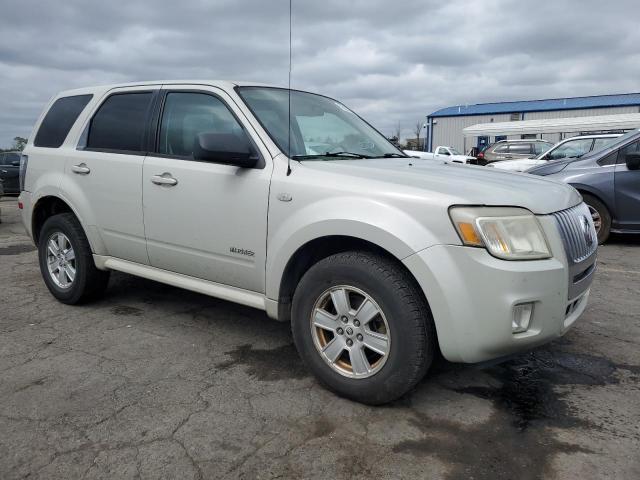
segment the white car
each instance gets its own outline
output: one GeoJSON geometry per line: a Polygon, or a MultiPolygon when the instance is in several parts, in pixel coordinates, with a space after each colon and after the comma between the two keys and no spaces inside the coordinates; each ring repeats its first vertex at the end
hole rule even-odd
{"type": "Polygon", "coordinates": [[[416,151],[410,150],[404,150],[404,153],[410,156],[423,159],[436,160],[441,160],[450,163],[468,164],[468,163],[476,158],[462,154],[452,147],[442,146],[438,146],[433,153],[431,152],[416,151]]]}
{"type": "Polygon", "coordinates": [[[327,386],[344,397],[377,405],[397,398],[417,384],[427,371],[438,348],[452,362],[481,362],[535,347],[565,334],[585,309],[595,268],[597,242],[589,210],[573,187],[532,176],[515,176],[462,165],[413,161],[345,106],[325,96],[273,87],[217,81],[164,82],[126,84],[73,90],[56,95],[39,118],[21,160],[19,206],[25,228],[37,246],[43,282],[55,298],[68,305],[88,301],[105,291],[111,270],[125,272],[263,310],[271,318],[291,323],[294,341],[303,362],[327,386]]]}
{"type": "Polygon", "coordinates": [[[568,157],[578,157],[590,151],[599,149],[611,142],[622,134],[602,134],[600,135],[591,135],[571,137],[560,142],[547,151],[534,158],[511,160],[507,160],[494,162],[487,165],[489,167],[506,170],[522,172],[551,160],[556,160],[568,157]]]}

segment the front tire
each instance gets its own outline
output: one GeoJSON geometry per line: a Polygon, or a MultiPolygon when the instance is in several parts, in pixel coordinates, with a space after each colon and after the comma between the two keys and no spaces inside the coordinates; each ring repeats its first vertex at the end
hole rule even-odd
{"type": "Polygon", "coordinates": [[[583,194],[583,200],[588,207],[592,216],[592,217],[597,234],[598,243],[601,244],[605,243],[610,234],[611,224],[611,216],[608,209],[600,200],[593,196],[588,194],[583,194]]]}
{"type": "Polygon", "coordinates": [[[316,263],[303,276],[294,294],[292,309],[292,332],[296,347],[304,363],[322,383],[337,394],[363,403],[375,405],[389,402],[400,397],[413,388],[424,375],[432,362],[435,348],[435,329],[429,308],[422,294],[409,274],[392,260],[369,252],[353,251],[333,255],[316,263]]]}
{"type": "Polygon", "coordinates": [[[69,212],[52,216],[46,220],[39,234],[38,248],[40,269],[45,283],[52,295],[62,303],[71,304],[78,304],[97,296],[105,290],[109,280],[109,272],[98,270],[94,263],[90,246],[81,225],[75,216],[69,212]]]}

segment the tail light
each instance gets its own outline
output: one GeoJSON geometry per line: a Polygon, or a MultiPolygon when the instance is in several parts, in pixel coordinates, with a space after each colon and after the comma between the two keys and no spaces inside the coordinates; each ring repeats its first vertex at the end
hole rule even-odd
{"type": "Polygon", "coordinates": [[[28,162],[28,155],[27,155],[22,154],[20,159],[19,178],[19,182],[20,192],[24,191],[26,174],[28,162]]]}
{"type": "Polygon", "coordinates": [[[482,159],[484,158],[484,154],[483,152],[479,152],[476,156],[476,158],[482,159]]]}

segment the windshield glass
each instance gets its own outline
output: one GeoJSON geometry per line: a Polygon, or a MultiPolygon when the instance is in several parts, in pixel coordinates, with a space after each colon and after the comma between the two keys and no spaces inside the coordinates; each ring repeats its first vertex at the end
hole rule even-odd
{"type": "Polygon", "coordinates": [[[292,158],[300,158],[311,159],[325,156],[351,158],[371,158],[389,156],[406,156],[384,137],[353,112],[337,101],[320,95],[291,90],[291,99],[287,89],[266,87],[237,87],[239,94],[283,153],[292,158]],[[291,129],[289,133],[288,124],[289,100],[291,112],[291,129]]]}
{"type": "Polygon", "coordinates": [[[452,155],[461,155],[461,153],[454,148],[453,147],[449,147],[449,149],[452,155]]]}
{"type": "Polygon", "coordinates": [[[585,157],[590,157],[610,148],[616,148],[626,143],[628,139],[640,133],[640,129],[636,129],[629,132],[617,138],[613,139],[614,141],[609,143],[605,145],[600,146],[600,148],[596,148],[587,154],[586,153],[585,157]]]}

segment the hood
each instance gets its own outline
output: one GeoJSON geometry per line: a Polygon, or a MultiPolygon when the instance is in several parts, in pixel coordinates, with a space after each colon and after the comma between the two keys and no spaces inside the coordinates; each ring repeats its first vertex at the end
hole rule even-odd
{"type": "Polygon", "coordinates": [[[517,206],[526,208],[537,214],[547,214],[577,205],[581,200],[579,193],[572,187],[557,181],[527,174],[504,171],[477,166],[452,163],[424,162],[408,159],[388,159],[331,160],[327,161],[317,160],[300,162],[307,168],[353,177],[354,181],[369,181],[371,189],[405,193],[414,193],[406,190],[423,190],[430,198],[437,194],[449,199],[450,205],[458,204],[500,206],[517,206]]]}
{"type": "Polygon", "coordinates": [[[540,164],[545,163],[545,160],[539,160],[532,158],[526,159],[506,160],[494,162],[488,165],[494,168],[507,170],[514,171],[523,171],[540,164]]]}

